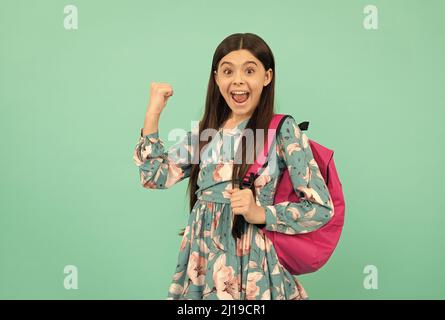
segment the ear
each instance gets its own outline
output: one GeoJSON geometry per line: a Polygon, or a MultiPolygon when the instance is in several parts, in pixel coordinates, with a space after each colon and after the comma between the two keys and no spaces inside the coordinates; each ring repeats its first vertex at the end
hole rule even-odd
{"type": "Polygon", "coordinates": [[[264,86],[266,86],[272,81],[273,75],[273,71],[270,67],[266,72],[264,84],[264,86]]]}
{"type": "Polygon", "coordinates": [[[216,83],[218,86],[219,88],[218,78],[216,70],[214,70],[213,73],[214,79],[216,83]]]}

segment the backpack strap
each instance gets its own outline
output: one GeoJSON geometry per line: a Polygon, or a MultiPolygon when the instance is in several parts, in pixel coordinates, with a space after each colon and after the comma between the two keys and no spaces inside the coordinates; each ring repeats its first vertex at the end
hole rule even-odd
{"type": "MultiPolygon", "coordinates": [[[[281,127],[287,117],[292,117],[291,115],[279,114],[274,114],[271,121],[269,125],[266,143],[263,147],[263,150],[259,154],[254,164],[251,165],[247,171],[240,188],[251,188],[255,179],[259,176],[258,172],[263,168],[267,166],[268,162],[267,160],[273,146],[273,142],[276,138],[277,132],[280,132],[281,127]]],[[[298,125],[301,131],[307,131],[309,124],[308,120],[299,124],[298,125]]]]}

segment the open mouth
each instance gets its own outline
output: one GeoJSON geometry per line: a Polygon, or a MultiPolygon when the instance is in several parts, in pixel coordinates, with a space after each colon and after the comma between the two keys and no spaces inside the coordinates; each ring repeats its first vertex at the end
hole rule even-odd
{"type": "Polygon", "coordinates": [[[230,96],[231,95],[233,101],[238,105],[244,105],[247,101],[250,95],[251,94],[247,91],[238,90],[234,90],[230,92],[230,96]]]}

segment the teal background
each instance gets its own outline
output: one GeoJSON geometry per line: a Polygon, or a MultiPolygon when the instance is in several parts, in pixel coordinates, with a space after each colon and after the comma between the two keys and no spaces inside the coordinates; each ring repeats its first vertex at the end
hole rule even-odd
{"type": "Polygon", "coordinates": [[[262,37],[272,49],[276,60],[276,104],[278,112],[292,114],[297,121],[310,121],[308,137],[332,149],[346,200],[346,222],[340,243],[332,258],[321,271],[299,277],[311,299],[441,299],[445,298],[444,255],[443,163],[445,55],[443,1],[252,1],[42,1],[3,0],[0,5],[1,68],[0,75],[1,180],[0,223],[0,299],[165,299],[174,270],[181,238],[175,234],[186,224],[188,216],[187,182],[182,182],[167,190],[147,190],[139,184],[138,170],[132,159],[147,106],[150,82],[169,82],[175,91],[161,117],[159,132],[168,147],[175,142],[166,140],[170,129],[187,128],[202,115],[213,51],[225,37],[236,32],[253,32],[262,37]],[[379,30],[365,30],[363,8],[370,3],[379,8],[379,30]],[[79,30],[65,30],[63,7],[69,4],[78,6],[79,30]],[[76,265],[78,273],[78,290],[66,290],[63,285],[65,265],[76,265]],[[378,267],[378,290],[366,290],[363,284],[367,264],[378,267]]]}

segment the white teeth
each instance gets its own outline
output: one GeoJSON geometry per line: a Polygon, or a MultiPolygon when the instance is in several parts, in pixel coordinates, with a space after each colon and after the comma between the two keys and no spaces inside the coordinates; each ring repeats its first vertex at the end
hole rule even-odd
{"type": "Polygon", "coordinates": [[[245,94],[249,92],[246,91],[232,91],[231,94],[245,94]]]}

